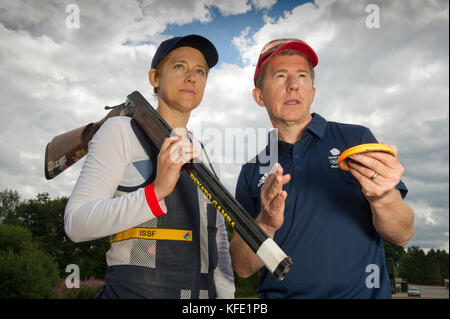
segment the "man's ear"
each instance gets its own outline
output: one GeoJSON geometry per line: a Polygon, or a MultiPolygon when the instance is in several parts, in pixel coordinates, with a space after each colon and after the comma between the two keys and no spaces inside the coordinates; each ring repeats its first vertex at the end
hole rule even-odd
{"type": "Polygon", "coordinates": [[[265,107],[264,100],[263,101],[262,93],[261,89],[258,88],[254,88],[252,92],[253,97],[256,103],[262,107],[265,107]]]}
{"type": "Polygon", "coordinates": [[[316,89],[315,87],[312,87],[312,92],[311,101],[311,105],[313,102],[315,97],[316,89]]]}
{"type": "Polygon", "coordinates": [[[156,69],[150,69],[148,74],[150,83],[153,87],[158,88],[159,86],[159,81],[157,75],[156,69]]]}

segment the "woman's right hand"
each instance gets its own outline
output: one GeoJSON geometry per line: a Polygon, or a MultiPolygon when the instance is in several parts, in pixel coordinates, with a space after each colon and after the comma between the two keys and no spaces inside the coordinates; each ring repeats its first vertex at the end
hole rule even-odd
{"type": "Polygon", "coordinates": [[[199,157],[200,155],[191,142],[179,135],[177,136],[165,138],[159,152],[157,160],[157,170],[156,177],[154,181],[154,189],[157,200],[160,201],[169,195],[173,190],[180,176],[181,169],[184,164],[195,157],[199,157]]]}

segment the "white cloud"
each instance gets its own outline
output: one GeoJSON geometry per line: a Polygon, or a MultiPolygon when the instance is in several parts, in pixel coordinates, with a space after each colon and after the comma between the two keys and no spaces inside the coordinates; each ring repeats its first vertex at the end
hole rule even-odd
{"type": "Polygon", "coordinates": [[[274,0],[251,0],[251,2],[253,5],[257,10],[265,9],[269,9],[278,1],[274,0]]]}
{"type": "MultiPolygon", "coordinates": [[[[253,34],[248,27],[235,36],[233,44],[240,52],[241,65],[223,64],[212,69],[202,105],[193,112],[189,126],[203,129],[215,127],[222,132],[227,128],[259,128],[271,126],[265,110],[254,103],[251,94],[254,69],[259,52],[265,43],[277,37],[298,37],[310,43],[319,54],[319,64],[316,69],[316,97],[312,110],[331,120],[366,125],[380,140],[399,146],[401,161],[406,169],[404,179],[410,189],[407,199],[418,212],[414,240],[430,247],[448,246],[449,102],[448,87],[448,1],[377,1],[381,12],[380,29],[367,29],[365,6],[374,1],[344,0],[321,0],[299,6],[279,17],[270,16],[270,11],[264,11],[264,25],[253,34]]],[[[100,119],[106,114],[102,106],[119,104],[132,90],[138,90],[150,99],[152,90],[146,77],[149,65],[158,43],[171,35],[163,34],[168,24],[186,24],[193,21],[208,22],[214,18],[210,11],[215,6],[223,15],[242,14],[252,9],[263,10],[270,9],[275,1],[214,1],[210,0],[168,1],[76,1],[80,8],[80,29],[65,28],[66,6],[72,1],[19,1],[7,0],[0,3],[0,91],[2,116],[0,120],[0,180],[4,188],[17,189],[23,198],[33,197],[39,192],[49,192],[51,196],[69,195],[81,168],[82,161],[52,181],[46,181],[43,174],[44,148],[51,138],[60,133],[100,119]]],[[[240,164],[220,166],[225,185],[233,192],[240,164]]]]}
{"type": "Polygon", "coordinates": [[[249,2],[246,0],[212,0],[209,5],[213,5],[217,7],[224,16],[239,14],[242,14],[247,12],[251,10],[251,5],[247,3],[249,2]]]}
{"type": "Polygon", "coordinates": [[[266,141],[266,136],[258,137],[258,129],[269,129],[271,125],[265,109],[257,105],[253,100],[252,94],[253,84],[252,80],[254,70],[252,66],[242,67],[231,64],[222,64],[221,66],[212,70],[210,74],[202,104],[193,112],[188,126],[197,136],[201,135],[207,149],[212,157],[215,164],[219,166],[224,183],[230,191],[234,191],[236,181],[241,165],[252,158],[261,149],[266,141]],[[241,134],[237,134],[240,129],[244,134],[244,129],[248,129],[246,136],[255,136],[256,142],[261,147],[248,147],[244,150],[233,147],[234,153],[229,152],[231,146],[227,143],[241,134]],[[234,164],[229,163],[234,157],[234,164]]]}
{"type": "MultiPolygon", "coordinates": [[[[311,110],[318,112],[331,120],[346,122],[354,122],[371,127],[375,134],[387,142],[400,144],[400,150],[407,148],[411,141],[411,131],[423,132],[423,123],[448,118],[448,20],[442,12],[448,12],[448,3],[444,1],[429,2],[409,1],[404,5],[389,1],[378,1],[382,17],[380,29],[368,29],[364,22],[367,14],[364,9],[370,1],[339,1],[324,0],[299,6],[283,17],[269,21],[261,29],[250,36],[248,30],[244,30],[232,42],[240,50],[243,65],[255,65],[260,50],[265,43],[274,38],[289,37],[297,37],[305,40],[314,47],[319,56],[319,64],[316,69],[316,81],[317,95],[311,110]]],[[[441,136],[438,140],[430,130],[425,136],[417,136],[424,145],[441,141],[448,145],[448,140],[441,136]]],[[[441,167],[446,172],[449,168],[441,167]]]]}
{"type": "Polygon", "coordinates": [[[151,59],[156,49],[155,45],[165,37],[161,33],[169,23],[185,24],[196,20],[205,22],[210,20],[208,1],[182,1],[176,2],[148,1],[141,2],[135,1],[77,1],[80,11],[80,29],[68,29],[65,24],[67,14],[65,8],[69,1],[47,1],[43,2],[23,1],[2,1],[0,5],[0,74],[2,103],[0,107],[3,115],[0,120],[0,143],[2,150],[0,178],[4,187],[16,189],[26,198],[33,197],[39,192],[48,191],[52,196],[69,195],[82,163],[76,165],[53,181],[45,181],[43,171],[45,145],[56,135],[100,119],[107,113],[102,109],[105,104],[114,105],[123,101],[127,94],[136,89],[147,95],[151,95],[151,88],[148,83],[147,74],[151,59]]]}
{"type": "Polygon", "coordinates": [[[217,0],[210,0],[208,5],[217,7],[220,11],[222,15],[226,16],[230,15],[243,14],[251,10],[253,6],[257,10],[270,9],[276,2],[276,0],[217,0]]]}
{"type": "Polygon", "coordinates": [[[434,248],[448,250],[448,208],[438,208],[429,204],[426,200],[421,200],[417,201],[410,201],[411,206],[414,210],[415,214],[415,225],[414,234],[409,243],[408,246],[413,246],[413,245],[428,249],[434,248]]]}

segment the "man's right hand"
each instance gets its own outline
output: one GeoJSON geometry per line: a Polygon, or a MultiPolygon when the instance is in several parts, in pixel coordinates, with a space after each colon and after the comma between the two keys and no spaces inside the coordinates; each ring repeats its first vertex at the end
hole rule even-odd
{"type": "MultiPolygon", "coordinates": [[[[273,238],[275,233],[282,225],[284,221],[284,215],[285,201],[287,197],[287,192],[282,190],[283,185],[287,184],[291,178],[289,174],[283,175],[283,169],[279,163],[276,163],[273,168],[261,190],[261,211],[255,220],[268,235],[273,238]]],[[[230,245],[230,251],[233,268],[240,277],[247,278],[252,275],[265,265],[261,260],[250,248],[243,240],[235,230],[230,245]]]]}
{"type": "Polygon", "coordinates": [[[157,161],[157,171],[154,183],[154,189],[157,200],[161,201],[172,192],[180,176],[182,166],[195,157],[199,157],[200,155],[198,151],[194,147],[192,143],[179,135],[172,137],[166,138],[161,146],[157,161]]]}
{"type": "Polygon", "coordinates": [[[287,184],[290,180],[291,176],[289,174],[283,175],[283,167],[278,163],[276,163],[271,173],[262,187],[261,192],[261,211],[255,220],[266,232],[272,239],[277,229],[281,227],[284,221],[284,215],[285,201],[287,197],[287,192],[282,189],[283,185],[287,184]]]}

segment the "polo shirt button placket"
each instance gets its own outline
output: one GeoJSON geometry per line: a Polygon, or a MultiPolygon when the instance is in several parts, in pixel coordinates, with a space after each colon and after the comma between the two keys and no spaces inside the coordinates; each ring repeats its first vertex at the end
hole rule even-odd
{"type": "Polygon", "coordinates": [[[301,167],[300,162],[300,155],[299,155],[295,152],[295,148],[294,150],[293,163],[296,171],[300,171],[301,167]]]}

